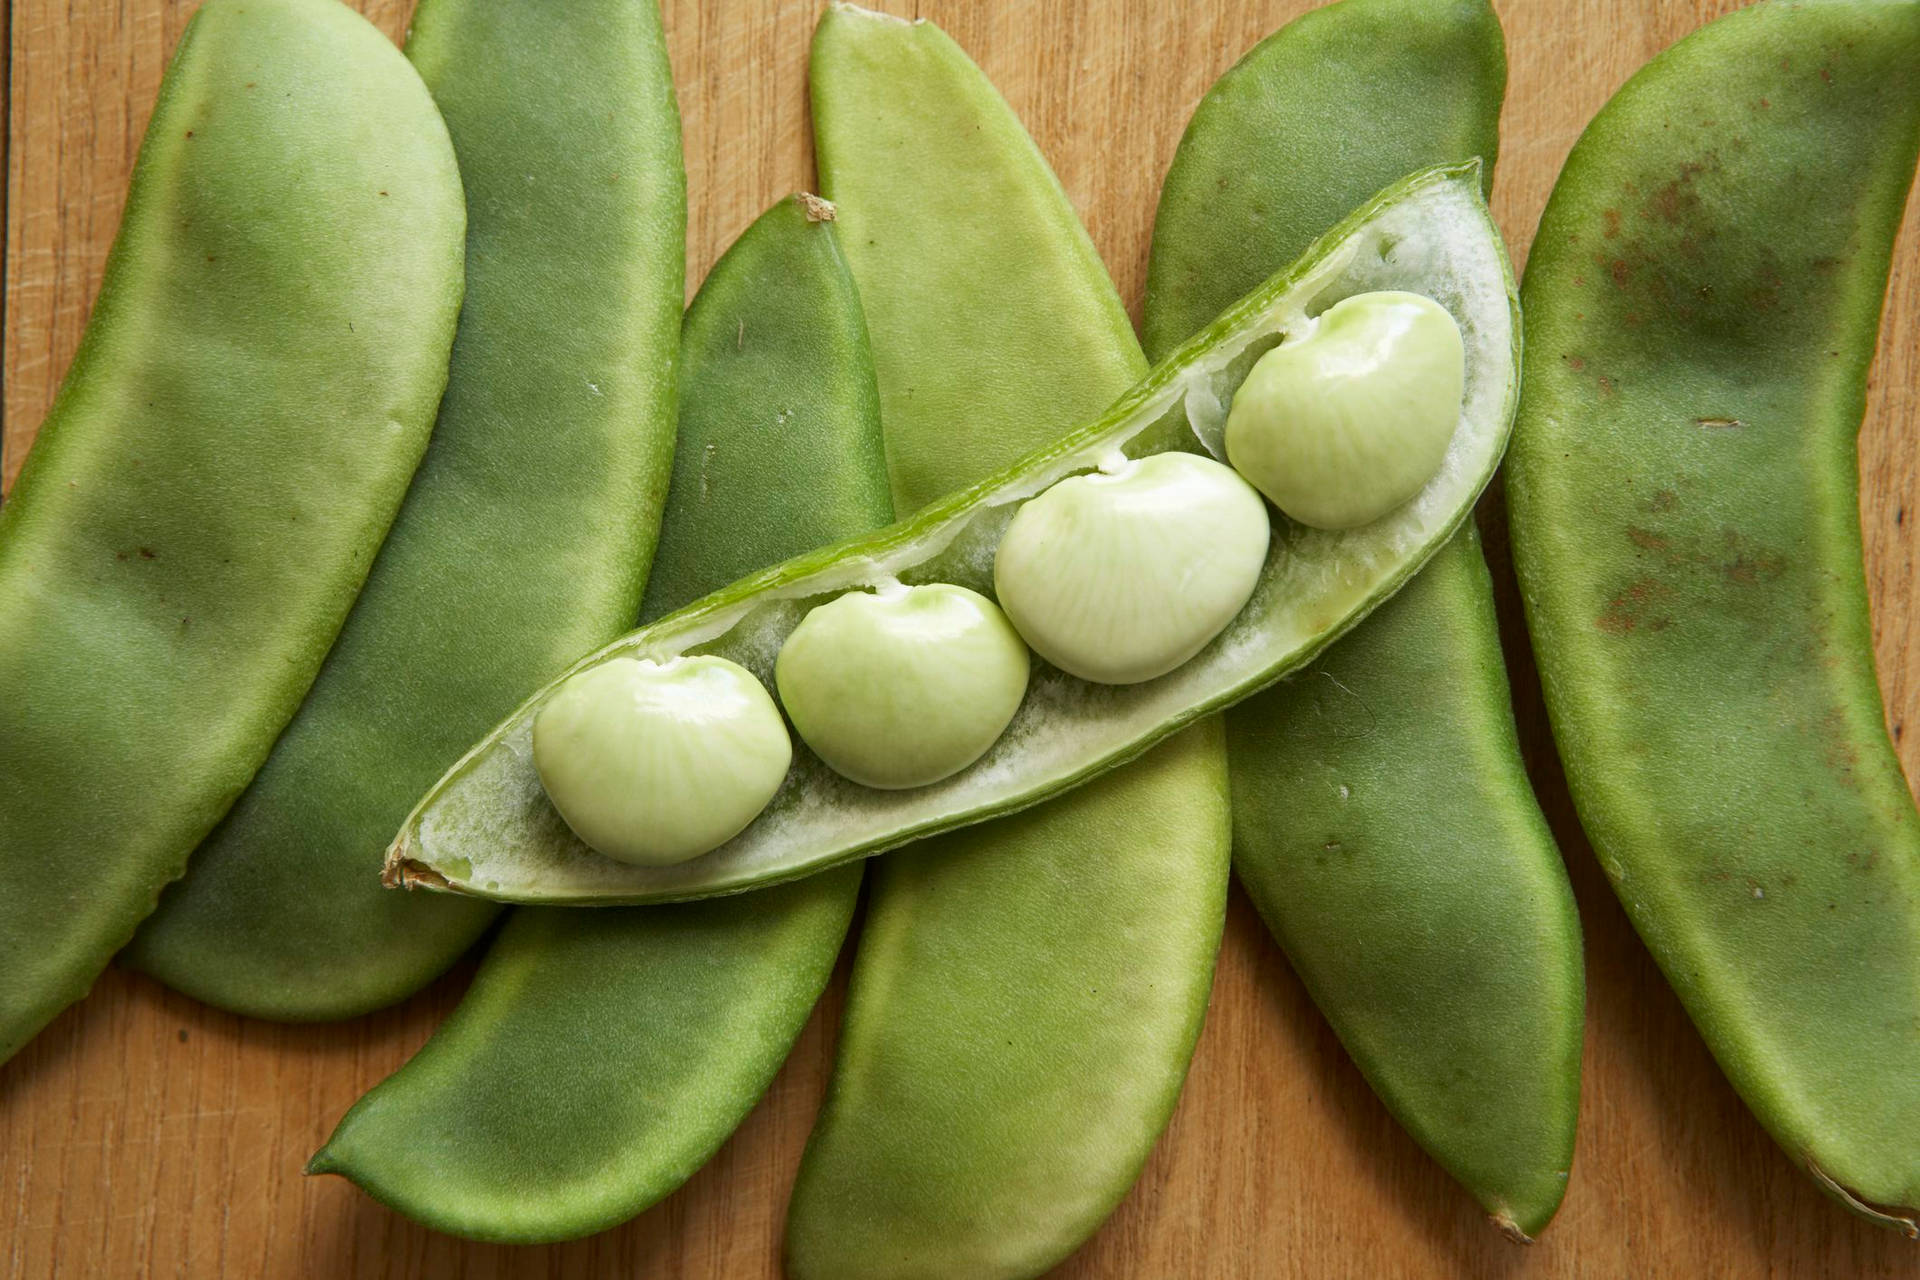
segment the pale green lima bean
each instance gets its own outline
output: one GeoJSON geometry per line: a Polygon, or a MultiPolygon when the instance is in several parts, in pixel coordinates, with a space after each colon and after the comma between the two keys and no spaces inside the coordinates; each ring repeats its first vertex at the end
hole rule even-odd
{"type": "Polygon", "coordinates": [[[1232,403],[1224,439],[1229,462],[1291,518],[1320,529],[1351,529],[1377,520],[1415,495],[1441,466],[1454,430],[1464,381],[1465,352],[1457,323],[1442,305],[1416,293],[1390,291],[1345,298],[1312,321],[1311,328],[1260,358],[1232,403]]]}
{"type": "Polygon", "coordinates": [[[1191,659],[1241,611],[1257,586],[1270,543],[1269,517],[1258,493],[1230,468],[1193,454],[1167,453],[1134,462],[1120,456],[1097,471],[1063,480],[1023,506],[1011,521],[995,555],[994,586],[1016,629],[1043,657],[1073,676],[1103,684],[1133,684],[1165,674],[1191,659]]]}
{"type": "Polygon", "coordinates": [[[791,743],[777,707],[753,674],[723,658],[695,656],[655,661],[620,657],[574,675],[540,710],[533,731],[533,759],[546,792],[568,825],[592,848],[622,862],[645,866],[668,866],[708,851],[735,835],[759,814],[784,779],[792,757],[791,743]]]}
{"type": "Polygon", "coordinates": [[[884,584],[875,592],[850,592],[811,611],[782,646],[775,672],[780,699],[802,740],[836,772],[864,785],[886,789],[922,786],[944,779],[973,763],[996,741],[1019,707],[1027,687],[1030,665],[1026,646],[1000,609],[980,593],[948,584],[884,584]]]}

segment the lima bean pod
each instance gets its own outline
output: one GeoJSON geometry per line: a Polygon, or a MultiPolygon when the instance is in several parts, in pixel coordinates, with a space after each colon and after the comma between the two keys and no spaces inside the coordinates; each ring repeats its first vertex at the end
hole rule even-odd
{"type": "MultiPolygon", "coordinates": [[[[462,1005],[413,1060],[355,1104],[308,1170],[346,1175],[388,1205],[438,1229],[477,1239],[530,1243],[575,1238],[624,1221],[671,1192],[710,1157],[764,1092],[826,983],[852,914],[861,875],[858,864],[757,894],[668,906],[599,910],[519,908],[503,926],[462,1005]]],[[[857,293],[823,209],[785,200],[755,222],[714,268],[685,316],[678,454],[646,609],[661,612],[782,555],[882,525],[891,517],[874,379],[857,293]]]]}
{"type": "MultiPolygon", "coordinates": [[[[1399,586],[1463,520],[1501,455],[1514,398],[1517,331],[1509,270],[1472,166],[1424,171],[1383,192],[1125,393],[1103,416],[990,478],[874,535],[803,557],[744,580],[582,659],[574,671],[614,657],[710,653],[739,662],[770,686],[778,646],[809,608],[850,588],[941,580],[990,595],[994,546],[1019,504],[1060,479],[1120,458],[1178,447],[1217,449],[1226,406],[1251,363],[1314,310],[1357,292],[1404,287],[1430,295],[1451,311],[1467,341],[1466,392],[1452,446],[1438,476],[1405,507],[1362,529],[1334,533],[1291,525],[1276,529],[1251,602],[1201,654],[1162,678],[1127,686],[1094,686],[1037,663],[1025,701],[1005,734],[978,762],[945,781],[908,791],[874,791],[840,778],[802,748],[775,800],[741,835],[705,856],[667,868],[628,866],[593,853],[572,836],[546,798],[530,759],[531,722],[557,683],[535,694],[448,773],[415,810],[389,856],[393,881],[519,901],[613,904],[710,896],[780,882],[1036,803],[1139,754],[1185,725],[1263,686],[1313,656],[1399,586]]],[[[1047,400],[1037,382],[1027,412],[1047,400]]]]}
{"type": "Polygon", "coordinates": [[[488,905],[382,892],[373,873],[394,830],[422,789],[532,686],[632,625],[666,489],[674,423],[673,372],[683,290],[685,201],[678,120],[657,9],[650,3],[571,4],[564,21],[540,4],[424,0],[413,17],[406,51],[448,121],[470,208],[467,288],[446,392],[428,451],[361,596],[312,690],[258,775],[138,935],[126,958],[173,987],[223,1008],[271,1018],[347,1018],[404,997],[453,963],[495,915],[488,905]]]}
{"type": "MultiPolygon", "coordinates": [[[[1086,788],[1002,821],[937,837],[875,866],[831,1083],[792,1193],[785,1239],[789,1275],[807,1277],[1038,1275],[1081,1244],[1131,1187],[1175,1106],[1204,1014],[1224,913],[1228,849],[1225,761],[1217,718],[1207,720],[1086,788]]],[[[822,188],[845,209],[848,253],[870,317],[896,504],[908,511],[1049,440],[1121,392],[1145,365],[1111,281],[1044,158],[983,74],[940,29],[836,5],[820,20],[809,67],[822,188]]]]}
{"type": "Polygon", "coordinates": [[[1920,1183],[1920,820],[1887,734],[1873,664],[1857,499],[1856,441],[1891,250],[1920,147],[1920,3],[1761,3],[1705,26],[1639,71],[1588,126],[1558,179],[1534,244],[1524,294],[1531,333],[1509,490],[1515,557],[1551,723],[1579,817],[1627,912],[1737,1091],[1792,1158],[1855,1211],[1915,1234],[1920,1183]]]}
{"type": "MultiPolygon", "coordinates": [[[[1564,1194],[1577,1121],[1583,1005],[1580,928],[1563,863],[1534,797],[1519,753],[1487,568],[1469,524],[1403,590],[1302,672],[1227,713],[1236,874],[1362,1072],[1396,1117],[1510,1235],[1529,1238],[1550,1220],[1564,1194]]],[[[1150,350],[1170,348],[1243,288],[1297,253],[1353,202],[1405,170],[1478,156],[1492,165],[1505,80],[1503,35],[1486,0],[1347,0],[1310,13],[1262,42],[1211,88],[1188,127],[1167,179],[1155,227],[1144,320],[1150,350]]]]}
{"type": "Polygon", "coordinates": [[[80,997],[253,776],[312,683],[360,588],[428,441],[462,294],[463,194],[447,132],[420,78],[378,30],[334,0],[208,0],[182,34],[149,124],[114,247],[84,340],[0,521],[0,1060],[8,1057],[61,1008],[80,997]]]}

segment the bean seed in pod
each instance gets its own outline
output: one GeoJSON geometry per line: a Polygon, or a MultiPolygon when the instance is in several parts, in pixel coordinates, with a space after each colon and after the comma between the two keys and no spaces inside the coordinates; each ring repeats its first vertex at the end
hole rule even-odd
{"type": "Polygon", "coordinates": [[[1386,290],[1347,297],[1318,317],[1304,335],[1291,338],[1260,358],[1235,397],[1227,420],[1225,440],[1229,463],[1294,520],[1316,528],[1347,529],[1367,525],[1406,502],[1434,476],[1446,454],[1460,412],[1464,381],[1464,348],[1458,325],[1446,308],[1419,294],[1386,290]]]}
{"type": "Polygon", "coordinates": [[[756,678],[742,666],[718,657],[696,656],[665,661],[618,658],[579,672],[541,709],[533,729],[533,762],[550,799],[575,834],[605,856],[636,865],[661,866],[687,861],[724,843],[758,816],[777,791],[791,763],[791,744],[777,707],[756,678]]]}
{"type": "Polygon", "coordinates": [[[958,585],[936,584],[849,592],[811,611],[784,643],[775,667],[779,696],[801,739],[837,772],[864,785],[890,790],[921,786],[946,778],[975,762],[997,740],[1019,707],[1027,686],[1030,665],[1027,648],[1003,612],[984,596],[958,585]]]}
{"type": "Polygon", "coordinates": [[[1240,611],[1252,594],[1265,559],[1271,530],[1265,506],[1255,489],[1227,466],[1194,454],[1171,452],[1062,480],[1025,504],[1010,523],[995,555],[995,587],[1001,605],[1026,643],[1060,669],[1091,682],[1135,684],[1165,674],[1193,657],[1240,611]]]}

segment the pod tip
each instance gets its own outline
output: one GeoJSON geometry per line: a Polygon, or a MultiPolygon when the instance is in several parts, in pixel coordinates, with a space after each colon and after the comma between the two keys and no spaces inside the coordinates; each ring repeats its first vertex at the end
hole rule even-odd
{"type": "Polygon", "coordinates": [[[1805,1166],[1812,1177],[1829,1193],[1858,1215],[1876,1223],[1898,1231],[1909,1239],[1920,1240],[1920,1215],[1908,1207],[1879,1205],[1865,1199],[1826,1173],[1809,1154],[1805,1159],[1805,1166]]]}
{"type": "Polygon", "coordinates": [[[909,19],[871,9],[852,3],[847,0],[829,0],[828,13],[835,15],[897,24],[905,26],[917,25],[925,19],[909,19]]]}
{"type": "Polygon", "coordinates": [[[381,873],[381,884],[388,889],[407,889],[424,888],[450,892],[453,887],[444,875],[411,857],[408,833],[403,830],[386,852],[381,873]]]}
{"type": "Polygon", "coordinates": [[[1490,1221],[1506,1238],[1516,1244],[1529,1245],[1534,1244],[1534,1238],[1521,1229],[1518,1223],[1509,1210],[1503,1208],[1489,1215],[1490,1221]]]}

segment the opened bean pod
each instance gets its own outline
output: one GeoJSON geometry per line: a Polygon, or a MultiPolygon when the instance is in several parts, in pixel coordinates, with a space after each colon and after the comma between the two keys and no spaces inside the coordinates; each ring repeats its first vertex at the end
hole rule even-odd
{"type": "MultiPolygon", "coordinates": [[[[801,558],[745,580],[584,659],[572,673],[536,695],[451,770],[417,808],[389,854],[389,880],[522,901],[644,901],[706,896],[786,879],[1036,802],[1129,758],[1188,723],[1261,687],[1308,659],[1398,587],[1461,521],[1500,457],[1513,405],[1517,331],[1506,258],[1479,192],[1476,166],[1419,173],[1385,191],[1147,376],[1100,418],[988,480],[876,535],[801,558]],[[1008,728],[977,762],[939,783],[893,791],[864,787],[834,773],[811,752],[799,752],[778,791],[756,818],[747,792],[736,794],[740,833],[703,856],[671,867],[637,867],[591,853],[550,805],[534,765],[537,717],[565,684],[613,658],[664,660],[692,653],[726,658],[767,684],[782,644],[812,609],[845,593],[886,583],[948,583],[986,594],[995,576],[995,552],[1028,503],[1062,481],[1176,448],[1220,450],[1229,406],[1255,363],[1338,301],[1382,289],[1419,292],[1445,307],[1462,335],[1465,360],[1455,432],[1436,475],[1408,501],[1363,528],[1334,532],[1287,521],[1272,537],[1247,601],[1192,657],[1156,679],[1121,685],[1088,682],[1050,665],[1039,665],[1008,728]]],[[[1187,515],[1204,523],[1216,515],[1202,504],[1187,515]]]]}
{"type": "MultiPolygon", "coordinates": [[[[1162,676],[1193,657],[1241,611],[1257,586],[1271,536],[1267,512],[1256,489],[1231,468],[1195,454],[1171,451],[1063,479],[1018,508],[994,554],[994,588],[1008,611],[958,585],[882,583],[875,592],[850,592],[812,610],[783,644],[775,667],[780,696],[801,737],[835,771],[859,784],[890,789],[927,785],[953,775],[982,756],[1014,717],[1027,684],[1028,660],[1020,636],[1062,671],[1094,683],[1131,684],[1162,676]]],[[[1324,528],[1360,528],[1409,500],[1438,470],[1459,418],[1465,355],[1457,323],[1439,303],[1409,292],[1375,292],[1343,299],[1257,361],[1233,402],[1225,434],[1227,454],[1300,522],[1324,528]]],[[[533,756],[549,798],[581,840],[608,857],[643,865],[666,865],[699,856],[738,834],[774,797],[792,756],[778,713],[747,671],[723,658],[651,660],[617,659],[576,674],[534,719],[533,756]]]]}

